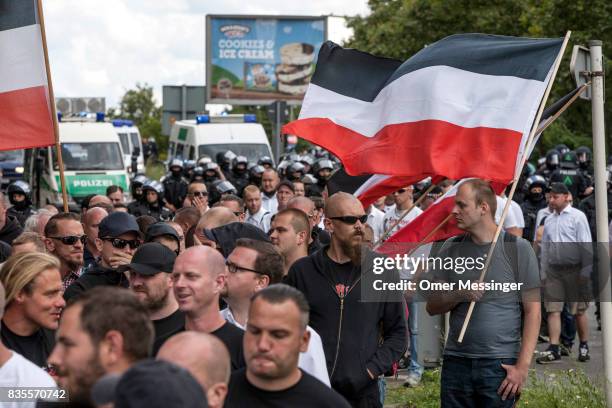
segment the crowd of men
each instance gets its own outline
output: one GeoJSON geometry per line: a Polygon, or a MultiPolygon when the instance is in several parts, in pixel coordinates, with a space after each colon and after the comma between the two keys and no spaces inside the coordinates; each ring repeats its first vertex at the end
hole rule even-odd
{"type": "MultiPolygon", "coordinates": [[[[455,184],[447,179],[431,190],[426,182],[405,186],[366,208],[352,195],[341,191],[328,196],[325,184],[339,165],[330,154],[315,150],[301,155],[287,154],[276,167],[268,156],[250,164],[246,157],[227,152],[193,161],[170,160],[167,175],[157,182],[139,174],[132,179],[129,195],[118,186],[109,186],[105,194],[83,198],[80,213],[61,213],[52,205],[32,209],[30,187],[21,180],[10,185],[6,193],[10,206],[0,199],[0,281],[5,292],[0,296],[0,385],[43,387],[59,386],[67,391],[73,406],[134,406],[135,401],[152,406],[270,407],[275,406],[382,407],[384,400],[384,377],[405,368],[405,386],[417,386],[424,371],[418,357],[418,309],[412,293],[399,302],[362,300],[362,258],[379,239],[406,226],[455,184]]],[[[470,301],[488,297],[480,290],[427,295],[427,310],[431,315],[450,313],[449,335],[444,352],[441,397],[443,407],[486,406],[511,407],[520,394],[539,336],[551,344],[536,362],[553,363],[570,354],[578,331],[578,361],[588,361],[588,298],[580,302],[565,293],[571,285],[568,275],[591,279],[590,258],[579,251],[557,251],[549,243],[590,243],[594,238],[595,216],[589,149],[559,146],[535,166],[527,167],[505,221],[499,243],[512,243],[512,251],[496,245],[490,275],[498,282],[523,282],[519,302],[479,302],[464,342],[456,342],[470,301]],[[553,286],[560,299],[541,301],[542,290],[553,286]]],[[[438,254],[461,256],[450,243],[472,244],[470,256],[479,257],[493,238],[507,197],[496,195],[488,182],[473,180],[460,186],[452,214],[464,234],[441,243],[438,254]]],[[[438,281],[455,282],[460,275],[436,270],[431,273],[438,281]]]]}

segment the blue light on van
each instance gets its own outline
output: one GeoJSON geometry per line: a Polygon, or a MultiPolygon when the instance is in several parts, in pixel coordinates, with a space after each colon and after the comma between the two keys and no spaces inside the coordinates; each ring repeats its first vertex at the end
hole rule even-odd
{"type": "Polygon", "coordinates": [[[124,120],[120,119],[114,119],[112,122],[113,126],[116,127],[120,127],[124,125],[124,120]]]}
{"type": "Polygon", "coordinates": [[[124,120],[124,125],[130,127],[134,126],[133,121],[131,120],[124,120]]]}
{"type": "Polygon", "coordinates": [[[104,122],[105,117],[105,113],[103,112],[97,112],[96,115],[96,122],[104,122]]]}
{"type": "Polygon", "coordinates": [[[63,116],[62,112],[57,112],[58,122],[62,122],[62,118],[63,116]]]}
{"type": "Polygon", "coordinates": [[[210,123],[210,119],[209,115],[196,115],[196,124],[210,123]]]}
{"type": "Polygon", "coordinates": [[[257,123],[257,119],[255,114],[244,114],[244,122],[247,123],[257,123]]]}

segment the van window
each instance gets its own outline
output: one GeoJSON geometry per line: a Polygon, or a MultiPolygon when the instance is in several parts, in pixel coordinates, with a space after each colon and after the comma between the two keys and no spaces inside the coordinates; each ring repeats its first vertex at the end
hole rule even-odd
{"type": "Polygon", "coordinates": [[[122,149],[124,154],[129,154],[130,152],[128,137],[129,136],[125,133],[118,133],[121,144],[122,149]]]}
{"type": "MultiPolygon", "coordinates": [[[[94,143],[61,143],[63,161],[65,170],[124,170],[123,160],[118,143],[108,142],[98,142],[94,143]]],[[[53,156],[54,169],[59,170],[56,154],[56,150],[52,148],[53,156]]]]}
{"type": "Polygon", "coordinates": [[[130,133],[130,138],[132,146],[132,151],[123,153],[133,153],[133,149],[136,147],[140,148],[139,149],[141,153],[142,152],[140,140],[138,133],[133,133],[130,133]]]}
{"type": "Polygon", "coordinates": [[[189,149],[189,153],[188,160],[195,160],[195,149],[193,145],[191,145],[189,149]]]}
{"type": "Polygon", "coordinates": [[[176,148],[175,157],[180,158],[184,158],[183,155],[184,149],[184,145],[179,143],[178,143],[176,148]]]}
{"type": "Polygon", "coordinates": [[[242,155],[247,157],[251,161],[256,161],[263,156],[272,156],[269,147],[265,144],[255,144],[220,144],[200,145],[198,149],[198,157],[206,155],[214,159],[218,153],[222,152],[223,153],[230,150],[237,155],[242,155]]]}

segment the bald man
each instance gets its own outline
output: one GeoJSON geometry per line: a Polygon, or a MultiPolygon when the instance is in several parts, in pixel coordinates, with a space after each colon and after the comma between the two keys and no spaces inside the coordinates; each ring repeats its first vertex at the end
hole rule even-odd
{"type": "Polygon", "coordinates": [[[176,258],[172,275],[174,293],[179,305],[179,309],[185,313],[186,318],[185,329],[214,335],[224,343],[230,354],[232,371],[245,365],[242,349],[242,342],[244,331],[224,320],[220,313],[219,304],[220,295],[225,285],[226,271],[225,262],[222,255],[217,251],[207,246],[201,245],[187,249],[176,258]]]}
{"type": "Polygon", "coordinates": [[[98,230],[100,222],[108,215],[108,212],[104,209],[100,207],[95,207],[88,210],[86,214],[83,217],[82,224],[84,232],[87,237],[87,241],[84,249],[83,256],[84,266],[88,267],[96,263],[98,258],[100,257],[100,252],[95,245],[95,241],[98,236],[98,230]]]}
{"type": "Polygon", "coordinates": [[[215,207],[208,210],[200,219],[197,225],[195,233],[199,241],[204,245],[216,248],[216,243],[205,236],[203,232],[204,229],[211,229],[239,221],[238,217],[229,209],[225,207],[215,207]]]}
{"type": "Polygon", "coordinates": [[[110,198],[105,195],[96,195],[90,199],[88,207],[88,211],[93,208],[96,207],[102,207],[110,213],[113,211],[113,204],[110,198]]]}
{"type": "Polygon", "coordinates": [[[309,324],[321,336],[328,365],[332,387],[346,398],[353,407],[381,407],[377,378],[391,368],[393,363],[399,360],[406,348],[406,324],[402,302],[362,302],[361,257],[365,223],[368,216],[359,200],[350,194],[339,192],[329,197],[325,206],[325,227],[331,234],[330,246],[298,260],[290,268],[286,283],[297,288],[305,295],[312,311],[309,324]],[[338,328],[340,324],[342,328],[339,336],[338,328]],[[384,340],[379,344],[379,337],[384,340]]]}
{"type": "Polygon", "coordinates": [[[311,228],[310,238],[308,244],[308,254],[310,255],[330,243],[330,236],[328,232],[320,228],[317,224],[318,220],[316,207],[314,202],[310,198],[298,196],[293,198],[288,202],[287,207],[302,210],[308,217],[311,228]]]}
{"type": "Polygon", "coordinates": [[[207,397],[208,407],[213,408],[222,408],[227,394],[231,370],[230,365],[230,357],[227,349],[221,340],[210,334],[189,331],[175,335],[165,342],[157,354],[157,359],[164,360],[170,362],[187,369],[202,387],[207,397]]]}

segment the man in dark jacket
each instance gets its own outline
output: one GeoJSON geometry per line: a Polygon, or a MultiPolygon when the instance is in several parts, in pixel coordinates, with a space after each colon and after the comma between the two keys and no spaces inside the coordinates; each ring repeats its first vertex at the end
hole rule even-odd
{"type": "Polygon", "coordinates": [[[11,246],[13,240],[23,232],[23,230],[18,220],[15,218],[7,214],[6,208],[4,204],[4,197],[2,193],[0,193],[0,240],[11,246]]]}
{"type": "Polygon", "coordinates": [[[136,249],[140,244],[140,231],[134,216],[124,212],[116,212],[109,215],[101,221],[96,245],[101,254],[99,263],[90,269],[65,290],[64,296],[67,300],[96,286],[117,286],[128,287],[128,278],[117,269],[123,265],[129,264],[136,249]]]}
{"type": "Polygon", "coordinates": [[[321,335],[332,387],[346,398],[351,405],[362,407],[381,407],[377,378],[391,368],[392,364],[402,356],[406,347],[406,328],[403,304],[399,302],[361,302],[361,250],[364,226],[367,216],[360,202],[350,194],[339,192],[329,198],[325,209],[326,227],[331,233],[331,244],[309,256],[296,261],[290,269],[286,283],[302,291],[308,300],[311,310],[309,325],[321,335]]]}

